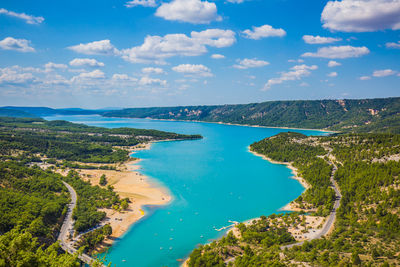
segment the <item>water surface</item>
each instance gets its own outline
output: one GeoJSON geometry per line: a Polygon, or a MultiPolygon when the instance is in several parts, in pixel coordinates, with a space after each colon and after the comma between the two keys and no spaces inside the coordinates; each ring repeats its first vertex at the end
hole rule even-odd
{"type": "MultiPolygon", "coordinates": [[[[187,134],[200,134],[205,138],[201,140],[164,142],[155,143],[150,150],[137,152],[134,156],[141,158],[141,172],[168,188],[174,199],[169,205],[160,207],[147,207],[148,215],[132,227],[108,252],[107,259],[118,266],[179,266],[178,259],[184,259],[197,245],[206,243],[221,236],[225,233],[214,230],[231,224],[227,221],[243,221],[276,212],[286,204],[300,195],[304,189],[296,180],[290,178],[293,174],[283,165],[272,164],[248,152],[248,146],[254,142],[289,129],[264,128],[193,122],[181,122],[138,119],[105,118],[98,116],[56,116],[45,119],[60,119],[108,128],[123,127],[154,129],[187,134]]],[[[310,135],[320,135],[324,133],[318,131],[302,130],[290,130],[310,135]]]]}

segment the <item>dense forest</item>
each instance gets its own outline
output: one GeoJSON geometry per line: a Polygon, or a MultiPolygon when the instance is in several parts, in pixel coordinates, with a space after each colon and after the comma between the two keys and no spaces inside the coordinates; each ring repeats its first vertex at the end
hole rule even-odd
{"type": "Polygon", "coordinates": [[[218,122],[267,126],[274,127],[287,127],[321,129],[337,130],[349,132],[351,131],[364,132],[385,132],[400,133],[400,98],[387,98],[381,99],[341,100],[322,100],[272,101],[260,103],[216,106],[192,106],[170,107],[138,108],[133,108],[114,111],[103,112],[102,116],[119,117],[149,118],[160,119],[189,120],[195,120],[211,122],[218,122]]]}
{"type": "MultiPolygon", "coordinates": [[[[183,135],[153,130],[122,128],[110,129],[93,127],[62,121],[49,121],[39,118],[22,118],[0,117],[0,266],[79,266],[78,255],[65,254],[56,241],[67,210],[67,205],[70,201],[70,195],[63,181],[72,186],[77,193],[78,199],[76,207],[73,211],[74,227],[76,235],[98,226],[106,213],[98,210],[105,207],[119,211],[126,209],[129,199],[121,199],[110,185],[94,186],[82,179],[78,172],[72,169],[87,168],[114,169],[113,164],[127,161],[131,147],[143,142],[171,139],[176,140],[202,138],[198,135],[183,135]]],[[[76,246],[83,252],[91,252],[104,238],[112,233],[111,226],[106,225],[83,234],[76,246]]]]}
{"type": "Polygon", "coordinates": [[[311,213],[296,212],[264,217],[246,224],[239,224],[226,237],[207,245],[201,246],[192,252],[188,266],[285,266],[289,265],[328,266],[400,266],[400,260],[400,136],[395,134],[339,134],[328,136],[310,137],[297,133],[281,133],[275,136],[262,140],[251,145],[251,149],[272,159],[290,163],[298,168],[300,175],[312,186],[296,202],[318,208],[311,213]],[[333,231],[324,237],[306,241],[302,245],[283,248],[282,244],[295,243],[294,235],[287,232],[291,229],[307,226],[304,217],[317,218],[312,216],[326,216],[332,200],[331,186],[326,178],[331,169],[327,162],[334,162],[338,168],[334,175],[334,179],[338,183],[342,196],[333,231]]]}

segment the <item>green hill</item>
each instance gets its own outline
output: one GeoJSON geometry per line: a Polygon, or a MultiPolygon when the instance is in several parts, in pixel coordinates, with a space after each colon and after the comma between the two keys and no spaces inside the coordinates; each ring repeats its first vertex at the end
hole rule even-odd
{"type": "Polygon", "coordinates": [[[102,116],[115,117],[149,118],[158,119],[189,120],[196,120],[210,122],[217,122],[266,126],[275,127],[309,128],[316,129],[338,130],[348,132],[383,132],[400,133],[400,97],[395,98],[366,99],[354,100],[315,100],[309,101],[305,100],[291,101],[272,101],[260,103],[214,106],[191,106],[169,107],[139,108],[134,108],[104,112],[102,116]]]}
{"type": "Polygon", "coordinates": [[[24,118],[22,117],[29,118],[36,117],[36,116],[30,113],[20,110],[4,108],[0,108],[0,117],[11,117],[24,118]]]}

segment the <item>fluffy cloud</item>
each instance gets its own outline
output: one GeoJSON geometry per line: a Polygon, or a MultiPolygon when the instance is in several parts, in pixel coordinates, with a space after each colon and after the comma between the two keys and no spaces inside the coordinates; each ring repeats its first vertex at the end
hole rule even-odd
{"type": "Polygon", "coordinates": [[[217,13],[217,8],[215,4],[207,1],[195,0],[174,0],[168,3],[163,3],[157,10],[155,15],[163,18],[167,20],[179,21],[192,23],[197,24],[207,24],[213,21],[222,19],[217,13]]]}
{"type": "Polygon", "coordinates": [[[227,0],[227,2],[232,3],[242,3],[245,1],[243,0],[227,0]]]}
{"type": "Polygon", "coordinates": [[[79,75],[72,77],[71,81],[72,80],[74,82],[84,80],[98,79],[102,79],[106,77],[105,76],[104,72],[101,71],[97,69],[91,72],[87,72],[81,73],[79,75]]]}
{"type": "Polygon", "coordinates": [[[165,86],[167,85],[167,81],[165,80],[151,78],[147,76],[143,76],[139,81],[139,84],[142,85],[146,86],[149,85],[157,84],[161,86],[165,86]]]}
{"type": "Polygon", "coordinates": [[[39,24],[43,22],[44,20],[44,18],[40,16],[38,17],[30,15],[28,15],[24,13],[18,13],[1,8],[0,10],[0,14],[3,14],[9,16],[14,17],[25,20],[26,23],[31,24],[39,24]]]}
{"type": "Polygon", "coordinates": [[[331,61],[328,62],[328,67],[334,67],[339,66],[342,64],[336,61],[331,60],[331,61]]]}
{"type": "Polygon", "coordinates": [[[34,77],[32,73],[25,72],[21,72],[22,70],[19,66],[15,66],[13,67],[0,68],[0,84],[23,85],[21,84],[25,84],[34,81],[34,77]]]}
{"type": "Polygon", "coordinates": [[[207,52],[207,46],[218,47],[218,48],[223,47],[231,46],[236,40],[234,31],[229,30],[210,29],[200,32],[192,32],[190,37],[184,34],[168,34],[164,36],[147,36],[142,45],[123,50],[122,51],[122,58],[133,63],[145,63],[154,62],[158,64],[163,64],[165,59],[175,56],[198,56],[207,52]]]}
{"type": "Polygon", "coordinates": [[[211,55],[211,58],[216,59],[223,59],[226,57],[224,55],[218,54],[215,54],[211,55]]]}
{"type": "Polygon", "coordinates": [[[305,35],[302,37],[305,43],[310,44],[326,44],[340,41],[343,39],[339,38],[326,37],[316,36],[309,35],[305,35]]]}
{"type": "Polygon", "coordinates": [[[338,76],[337,72],[330,72],[330,73],[326,75],[329,77],[337,77],[338,76]]]}
{"type": "Polygon", "coordinates": [[[118,54],[118,50],[111,44],[110,40],[103,40],[99,41],[96,41],[84,44],[81,43],[81,44],[73,46],[67,48],[78,53],[89,55],[116,55],[118,54]]]}
{"type": "Polygon", "coordinates": [[[0,48],[6,50],[13,50],[21,52],[33,52],[36,50],[32,47],[30,47],[30,41],[29,41],[25,39],[17,39],[10,37],[6,37],[6,38],[0,41],[0,48]]]}
{"type": "Polygon", "coordinates": [[[190,64],[182,64],[171,68],[176,72],[182,73],[186,75],[196,76],[209,77],[213,76],[210,69],[209,68],[205,66],[200,64],[196,65],[190,64]]]}
{"type": "Polygon", "coordinates": [[[155,74],[165,74],[165,72],[162,68],[150,67],[145,67],[147,68],[142,68],[142,72],[146,74],[154,73],[155,74]]]}
{"type": "Polygon", "coordinates": [[[269,63],[269,62],[261,60],[253,59],[248,59],[246,58],[242,60],[237,60],[238,62],[238,64],[236,64],[232,67],[239,69],[246,69],[251,68],[262,67],[270,64],[269,63]]]}
{"type": "Polygon", "coordinates": [[[397,30],[400,29],[400,0],[344,0],[340,1],[329,1],[324,8],[321,16],[321,20],[323,23],[323,27],[334,31],[353,32],[369,32],[387,29],[397,30]]]}
{"type": "Polygon", "coordinates": [[[83,58],[75,58],[69,62],[69,65],[74,66],[81,66],[98,67],[103,67],[104,65],[104,63],[100,62],[95,59],[83,58]]]}
{"type": "Polygon", "coordinates": [[[129,8],[137,6],[152,7],[156,7],[157,5],[155,0],[134,0],[126,2],[125,6],[129,8]]]}
{"type": "Polygon", "coordinates": [[[372,78],[369,76],[362,76],[358,79],[363,80],[369,80],[372,78]]]}
{"type": "Polygon", "coordinates": [[[295,60],[293,59],[289,59],[288,62],[291,63],[302,63],[305,61],[303,59],[299,59],[295,60]]]}
{"type": "Polygon", "coordinates": [[[49,63],[45,64],[45,72],[49,72],[54,70],[57,69],[62,69],[64,70],[68,68],[68,66],[64,64],[59,64],[51,62],[47,62],[49,63]]]}
{"type": "Polygon", "coordinates": [[[135,81],[139,80],[126,74],[113,74],[112,79],[114,81],[122,81],[133,82],[137,82],[135,81]]]}
{"type": "Polygon", "coordinates": [[[376,77],[383,77],[390,76],[396,74],[396,71],[394,71],[390,69],[386,69],[384,70],[377,70],[373,72],[373,76],[376,77]]]}
{"type": "Polygon", "coordinates": [[[243,31],[244,37],[247,38],[257,40],[268,37],[282,37],[286,35],[286,34],[285,30],[281,29],[274,29],[272,26],[268,25],[264,25],[259,27],[252,26],[252,30],[248,29],[243,31]]]}
{"type": "Polygon", "coordinates": [[[220,48],[224,47],[228,47],[234,44],[236,40],[234,32],[230,30],[212,29],[209,29],[199,32],[192,31],[191,35],[194,41],[204,45],[220,48]]]}
{"type": "Polygon", "coordinates": [[[320,48],[318,50],[316,53],[310,53],[312,52],[305,53],[301,56],[306,57],[314,57],[327,58],[334,59],[338,58],[342,59],[346,58],[359,57],[368,54],[370,52],[368,48],[364,46],[362,47],[355,47],[347,45],[348,46],[332,46],[320,48]]]}
{"type": "Polygon", "coordinates": [[[278,84],[282,84],[283,82],[297,80],[303,79],[302,78],[310,75],[312,70],[314,70],[318,69],[318,66],[314,65],[309,66],[304,64],[302,65],[297,65],[291,68],[290,71],[286,72],[282,72],[280,77],[276,78],[269,79],[265,85],[264,86],[263,90],[265,91],[269,89],[274,85],[278,84]]]}
{"type": "Polygon", "coordinates": [[[389,42],[384,45],[388,48],[399,49],[400,49],[400,41],[396,42],[398,43],[393,42],[389,42]]]}

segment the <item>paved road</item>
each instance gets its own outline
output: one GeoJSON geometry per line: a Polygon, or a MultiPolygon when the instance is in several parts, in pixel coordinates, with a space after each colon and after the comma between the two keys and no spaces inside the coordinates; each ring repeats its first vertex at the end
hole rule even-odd
{"type": "MultiPolygon", "coordinates": [[[[73,223],[72,213],[76,205],[77,201],[77,195],[75,189],[67,183],[63,181],[63,183],[67,188],[71,196],[71,201],[68,206],[68,210],[59,234],[58,239],[60,241],[60,245],[62,249],[71,254],[77,253],[77,250],[72,246],[72,242],[68,242],[69,233],[72,237],[74,232],[73,227],[74,221],[73,223]]],[[[82,254],[77,257],[85,263],[90,265],[94,260],[93,258],[86,254],[82,254]]]]}
{"type": "MultiPolygon", "coordinates": [[[[337,166],[332,162],[328,161],[329,164],[333,166],[331,175],[330,180],[332,184],[332,188],[334,189],[336,197],[333,208],[324,225],[322,229],[314,236],[306,241],[312,241],[310,240],[317,239],[318,239],[324,236],[332,230],[334,226],[334,223],[336,219],[336,212],[340,205],[340,203],[342,196],[339,190],[339,188],[335,180],[334,179],[334,175],[337,170],[337,166]]],[[[281,247],[282,250],[286,248],[291,248],[295,246],[301,246],[305,241],[302,241],[297,243],[291,244],[284,246],[281,247]]]]}

